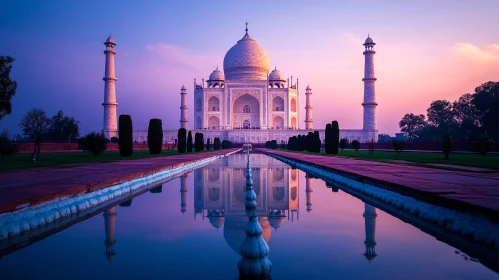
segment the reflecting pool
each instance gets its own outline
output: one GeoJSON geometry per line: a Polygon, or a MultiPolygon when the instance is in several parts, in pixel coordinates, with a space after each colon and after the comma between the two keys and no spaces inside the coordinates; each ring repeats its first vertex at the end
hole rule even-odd
{"type": "MultiPolygon", "coordinates": [[[[175,179],[153,187],[139,195],[123,199],[73,223],[28,239],[19,238],[19,242],[9,241],[16,246],[0,246],[0,279],[239,279],[238,263],[241,259],[239,250],[246,236],[245,229],[249,221],[245,210],[246,178],[246,154],[239,153],[220,160],[175,179]]],[[[460,248],[453,247],[413,226],[343,191],[340,187],[327,187],[324,182],[263,154],[251,154],[251,170],[257,205],[256,214],[263,230],[262,236],[270,248],[268,257],[272,263],[271,278],[277,279],[499,279],[498,274],[475,258],[462,253],[460,248]]]]}

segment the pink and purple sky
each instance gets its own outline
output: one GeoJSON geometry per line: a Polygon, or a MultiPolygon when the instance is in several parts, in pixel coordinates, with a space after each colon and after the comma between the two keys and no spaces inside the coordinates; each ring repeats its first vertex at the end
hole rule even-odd
{"type": "Polygon", "coordinates": [[[6,127],[11,134],[21,132],[17,124],[30,108],[44,108],[50,116],[61,110],[81,121],[82,134],[102,129],[103,109],[104,41],[111,32],[116,42],[116,62],[118,114],[132,114],[135,129],[146,129],[150,118],[162,118],[164,128],[179,128],[180,87],[185,84],[188,90],[189,126],[193,125],[193,79],[207,78],[217,66],[222,67],[224,55],[244,34],[244,22],[249,21],[249,33],[269,54],[271,61],[286,76],[300,79],[300,127],[304,128],[305,88],[309,83],[313,90],[314,128],[323,128],[326,122],[337,119],[341,128],[362,128],[363,70],[363,42],[369,33],[377,44],[375,59],[378,127],[380,133],[394,134],[399,131],[398,123],[405,113],[425,113],[431,101],[439,99],[454,100],[484,82],[499,80],[499,0],[382,1],[212,1],[24,1],[1,1],[0,6],[0,55],[11,55],[16,59],[11,77],[18,82],[17,94],[13,99],[13,113],[0,121],[0,128],[6,127]]]}

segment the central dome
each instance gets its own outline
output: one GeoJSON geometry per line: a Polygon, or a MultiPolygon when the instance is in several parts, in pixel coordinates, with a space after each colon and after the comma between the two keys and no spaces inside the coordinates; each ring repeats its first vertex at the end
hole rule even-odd
{"type": "Polygon", "coordinates": [[[228,80],[267,80],[267,76],[270,68],[270,61],[268,56],[264,49],[254,40],[249,35],[246,28],[246,33],[243,38],[236,43],[227,53],[224,58],[224,68],[225,78],[228,80]]]}

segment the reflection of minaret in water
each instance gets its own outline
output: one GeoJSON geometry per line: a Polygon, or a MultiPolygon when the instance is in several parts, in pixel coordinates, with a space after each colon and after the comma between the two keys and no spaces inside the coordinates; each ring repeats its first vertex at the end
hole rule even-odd
{"type": "Polygon", "coordinates": [[[365,211],[363,215],[365,220],[365,231],[366,237],[365,241],[366,251],[364,255],[369,262],[377,256],[375,252],[375,247],[376,245],[375,238],[376,216],[377,218],[376,208],[366,203],[365,204],[365,211]]]}
{"type": "Polygon", "coordinates": [[[306,174],[306,203],[307,209],[306,207],[307,212],[308,212],[312,211],[312,191],[313,193],[312,184],[312,176],[311,176],[308,174],[306,174]]]}
{"type": "Polygon", "coordinates": [[[112,208],[105,211],[104,211],[105,229],[106,238],[104,243],[106,247],[106,251],[105,253],[109,261],[111,262],[115,254],[114,249],[114,245],[116,242],[115,238],[114,240],[115,230],[115,225],[116,215],[117,215],[115,207],[112,208]]]}
{"type": "Polygon", "coordinates": [[[181,186],[180,188],[181,196],[181,212],[184,213],[188,210],[186,210],[187,202],[187,174],[183,174],[180,178],[180,182],[181,186]]]}

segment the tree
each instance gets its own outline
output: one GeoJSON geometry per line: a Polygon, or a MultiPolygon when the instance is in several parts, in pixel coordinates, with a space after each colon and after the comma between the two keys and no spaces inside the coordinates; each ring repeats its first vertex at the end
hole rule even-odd
{"type": "Polygon", "coordinates": [[[446,100],[437,100],[432,102],[427,110],[427,116],[429,125],[435,126],[438,130],[438,136],[442,137],[441,136],[444,132],[449,131],[452,135],[457,131],[458,125],[453,110],[452,103],[446,100]]]}
{"type": "Polygon", "coordinates": [[[162,147],[163,135],[162,123],[161,119],[151,119],[149,123],[148,132],[148,145],[150,154],[161,154],[162,147]]]}
{"type": "Polygon", "coordinates": [[[449,131],[446,131],[443,136],[442,146],[442,150],[444,154],[445,158],[445,160],[448,160],[450,154],[452,149],[452,140],[451,135],[449,131]]]}
{"type": "Polygon", "coordinates": [[[60,142],[67,142],[65,141],[71,142],[71,138],[77,139],[80,135],[79,128],[79,122],[72,117],[64,116],[63,111],[59,110],[58,113],[51,118],[50,128],[47,134],[48,138],[53,141],[60,142]]]}
{"type": "Polygon", "coordinates": [[[346,138],[341,138],[339,143],[339,147],[342,151],[343,152],[345,148],[346,148],[348,143],[348,139],[346,138]]]}
{"type": "Polygon", "coordinates": [[[352,146],[355,150],[356,151],[358,151],[360,148],[360,142],[357,140],[353,140],[351,144],[352,146]]]}
{"type": "Polygon", "coordinates": [[[325,131],[325,148],[326,154],[331,154],[332,152],[332,137],[333,139],[332,130],[332,126],[329,122],[326,126],[325,131]]]}
{"type": "Polygon", "coordinates": [[[187,142],[186,137],[186,129],[184,128],[180,128],[178,131],[178,137],[177,135],[178,143],[178,152],[181,153],[185,153],[186,149],[187,142]]]}
{"type": "Polygon", "coordinates": [[[419,135],[423,129],[427,126],[424,115],[415,115],[411,113],[404,115],[404,116],[399,123],[399,126],[401,130],[401,132],[405,133],[409,138],[410,141],[414,141],[414,140],[419,138],[419,135]]]}
{"type": "Polygon", "coordinates": [[[91,132],[85,136],[85,141],[84,145],[86,149],[90,151],[94,156],[96,156],[100,154],[105,150],[107,149],[107,140],[104,134],[102,133],[91,132]]]}
{"type": "Polygon", "coordinates": [[[458,100],[454,102],[452,106],[455,119],[459,126],[458,130],[458,134],[455,135],[461,140],[468,141],[475,138],[479,136],[479,129],[480,123],[481,113],[476,107],[473,102],[474,98],[474,94],[467,93],[462,95],[458,100]]]}
{"type": "Polygon", "coordinates": [[[121,156],[126,157],[132,155],[133,151],[133,129],[132,120],[130,115],[119,115],[118,141],[119,149],[121,156]]]}
{"type": "Polygon", "coordinates": [[[12,67],[12,63],[16,60],[9,56],[0,56],[0,120],[5,116],[12,112],[12,108],[11,99],[15,95],[17,86],[17,82],[10,79],[10,74],[12,67]]]}
{"type": "Polygon", "coordinates": [[[333,121],[332,124],[332,134],[331,132],[332,138],[332,148],[331,152],[335,155],[338,154],[339,146],[340,133],[339,130],[339,125],[337,121],[333,121]]]}
{"type": "Polygon", "coordinates": [[[194,147],[196,152],[202,151],[201,150],[200,137],[200,133],[196,133],[195,136],[195,140],[194,147]]]}
{"type": "Polygon", "coordinates": [[[192,138],[192,134],[190,130],[188,133],[187,139],[187,143],[186,146],[187,152],[192,152],[193,147],[192,138]]]}
{"type": "Polygon", "coordinates": [[[477,152],[478,152],[483,156],[485,156],[488,152],[491,149],[495,147],[495,142],[491,139],[490,138],[486,132],[485,133],[479,136],[474,143],[474,147],[477,152]]]}
{"type": "Polygon", "coordinates": [[[314,137],[313,132],[308,132],[307,136],[305,136],[305,149],[309,152],[313,152],[314,150],[314,137]]]}
{"type": "Polygon", "coordinates": [[[29,135],[30,139],[35,142],[34,149],[32,156],[32,161],[37,162],[39,159],[40,149],[40,145],[42,138],[48,131],[50,127],[50,119],[46,115],[45,111],[41,109],[33,109],[28,111],[22,119],[19,125],[25,135],[29,135]]]}
{"type": "Polygon", "coordinates": [[[490,81],[475,88],[475,92],[474,97],[472,102],[477,110],[479,110],[480,114],[479,120],[481,125],[482,130],[487,132],[493,140],[499,141],[499,127],[497,124],[497,120],[499,120],[499,82],[492,82],[490,81]]]}
{"type": "Polygon", "coordinates": [[[211,149],[211,143],[210,138],[207,138],[206,147],[206,148],[209,152],[211,149]]]}

